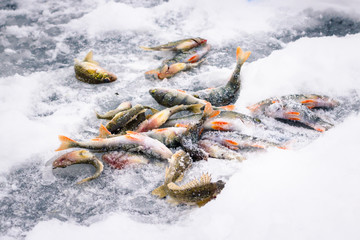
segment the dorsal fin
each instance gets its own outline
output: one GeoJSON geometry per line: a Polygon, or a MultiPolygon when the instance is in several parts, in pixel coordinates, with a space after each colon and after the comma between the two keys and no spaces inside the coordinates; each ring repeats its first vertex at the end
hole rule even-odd
{"type": "Polygon", "coordinates": [[[93,52],[91,49],[89,52],[85,57],[83,61],[85,62],[89,62],[95,64],[95,65],[99,65],[99,63],[93,60],[93,52]]]}
{"type": "Polygon", "coordinates": [[[209,184],[211,181],[211,176],[207,173],[205,173],[201,176],[200,181],[200,185],[202,185],[209,184]]]}

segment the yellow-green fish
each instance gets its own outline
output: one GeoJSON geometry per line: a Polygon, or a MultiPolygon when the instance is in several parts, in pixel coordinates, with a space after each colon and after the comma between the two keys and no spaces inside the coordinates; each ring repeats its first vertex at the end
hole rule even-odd
{"type": "Polygon", "coordinates": [[[60,168],[58,167],[63,168],[76,164],[90,164],[94,166],[96,170],[95,174],[92,176],[84,179],[78,182],[78,184],[79,184],[95,179],[100,176],[103,170],[103,164],[97,159],[95,155],[86,150],[77,150],[62,155],[56,159],[53,163],[53,169],[60,168]]]}
{"type": "Polygon", "coordinates": [[[169,108],[167,108],[156,113],[149,118],[142,122],[135,131],[138,132],[146,132],[150,130],[158,128],[168,120],[170,116],[171,116],[176,113],[183,111],[190,111],[194,113],[200,113],[203,106],[202,104],[195,104],[191,105],[179,105],[169,108]]]}
{"type": "Polygon", "coordinates": [[[108,83],[117,80],[117,76],[112,73],[99,66],[99,65],[100,64],[93,60],[93,53],[91,50],[86,56],[83,61],[79,61],[78,59],[75,59],[75,63],[74,67],[75,71],[75,77],[80,81],[92,84],[108,83]]]}
{"type": "Polygon", "coordinates": [[[224,188],[225,184],[224,182],[220,180],[216,182],[211,182],[211,178],[208,173],[201,175],[200,182],[196,179],[184,185],[179,186],[172,182],[167,185],[168,191],[167,189],[168,194],[171,198],[171,202],[178,204],[182,203],[190,205],[197,205],[200,207],[204,205],[208,202],[216,197],[221,191],[224,188]]]}
{"type": "Polygon", "coordinates": [[[164,51],[185,51],[205,43],[208,41],[199,37],[195,38],[184,39],[157,46],[152,47],[148,47],[140,46],[143,50],[164,51]]]}
{"type": "Polygon", "coordinates": [[[116,109],[112,110],[109,111],[104,114],[101,115],[101,114],[96,113],[97,118],[100,119],[106,119],[111,120],[117,113],[130,109],[132,106],[130,102],[124,102],[120,104],[116,109]]]}
{"type": "Polygon", "coordinates": [[[185,151],[181,150],[180,150],[173,154],[173,155],[169,161],[169,167],[166,168],[164,184],[157,188],[152,191],[152,194],[158,196],[159,198],[163,198],[167,196],[168,194],[168,190],[167,185],[172,182],[178,182],[182,181],[184,174],[184,173],[191,165],[192,161],[190,156],[185,151]]]}

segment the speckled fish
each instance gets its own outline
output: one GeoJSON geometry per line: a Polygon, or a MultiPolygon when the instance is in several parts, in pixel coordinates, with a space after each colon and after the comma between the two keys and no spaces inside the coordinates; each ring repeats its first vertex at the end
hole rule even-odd
{"type": "Polygon", "coordinates": [[[181,127],[168,127],[170,128],[166,128],[154,129],[153,130],[146,132],[141,133],[147,136],[158,140],[168,147],[175,147],[179,146],[181,137],[182,137],[185,132],[186,132],[187,128],[181,127]]]}
{"type": "Polygon", "coordinates": [[[232,74],[226,85],[214,88],[210,88],[208,89],[202,90],[192,93],[192,95],[198,98],[203,99],[209,102],[214,106],[221,106],[225,105],[234,104],[237,100],[240,92],[241,84],[240,72],[242,66],[248,58],[252,52],[246,51],[248,52],[243,52],[241,48],[238,46],[236,54],[237,63],[235,69],[232,74]]]}
{"type": "Polygon", "coordinates": [[[115,169],[122,169],[128,166],[141,165],[147,164],[151,161],[150,160],[149,158],[145,156],[140,154],[127,152],[123,151],[114,151],[103,154],[102,159],[105,162],[115,169]]]}
{"type": "Polygon", "coordinates": [[[291,102],[277,101],[266,107],[263,112],[264,115],[272,118],[285,120],[289,120],[303,124],[320,132],[324,132],[333,126],[333,125],[325,121],[319,117],[305,106],[296,102],[291,102]]]}
{"type": "MultiPolygon", "coordinates": [[[[185,91],[181,90],[165,88],[153,88],[149,90],[150,95],[160,104],[160,105],[168,107],[172,107],[178,105],[185,104],[183,105],[200,104],[206,105],[207,101],[197,98],[193,96],[185,91]]],[[[214,110],[232,110],[236,107],[233,105],[226,105],[228,106],[217,107],[213,107],[214,110]]]]}
{"type": "Polygon", "coordinates": [[[330,109],[335,107],[339,105],[338,101],[334,99],[324,95],[310,94],[294,94],[290,95],[285,95],[285,96],[269,98],[252,105],[247,108],[256,114],[256,112],[263,112],[266,107],[276,102],[281,101],[294,101],[306,106],[310,109],[317,108],[321,108],[330,109]]]}
{"type": "Polygon", "coordinates": [[[244,134],[231,132],[218,132],[214,132],[208,131],[210,132],[205,132],[202,136],[201,140],[208,140],[219,143],[220,144],[228,148],[233,150],[256,149],[265,149],[271,147],[276,147],[282,149],[287,149],[287,145],[281,144],[269,141],[252,136],[244,134]]]}
{"type": "Polygon", "coordinates": [[[138,132],[145,132],[154,129],[158,128],[166,122],[169,118],[172,115],[182,111],[189,111],[194,113],[198,113],[201,112],[201,108],[204,106],[201,104],[193,104],[191,105],[178,105],[173,107],[167,108],[156,113],[149,118],[142,122],[135,131],[138,132]]]}
{"type": "MultiPolygon", "coordinates": [[[[250,116],[240,113],[233,111],[214,111],[209,119],[204,122],[203,126],[205,130],[210,131],[214,130],[223,131],[236,131],[245,132],[252,131],[253,128],[263,126],[258,118],[254,118],[250,116]]],[[[194,114],[177,118],[169,119],[162,127],[183,126],[187,126],[197,122],[201,118],[201,114],[194,114]]]]}
{"type": "Polygon", "coordinates": [[[151,47],[147,47],[141,46],[139,47],[145,50],[162,51],[185,51],[191,49],[207,42],[207,40],[199,37],[195,38],[184,39],[157,46],[151,47]]]}
{"type": "Polygon", "coordinates": [[[63,168],[76,164],[90,164],[94,166],[96,170],[95,174],[92,176],[84,179],[78,182],[78,184],[79,184],[95,179],[100,176],[103,170],[103,164],[97,159],[95,155],[86,150],[77,150],[62,155],[55,160],[52,165],[53,165],[53,169],[59,168],[63,168]]]}
{"type": "Polygon", "coordinates": [[[190,157],[187,153],[182,150],[180,150],[173,154],[173,155],[169,161],[169,167],[166,168],[164,184],[157,188],[152,191],[152,194],[158,196],[159,198],[163,198],[167,196],[168,192],[168,190],[167,185],[172,182],[178,182],[182,181],[185,172],[191,165],[192,161],[190,157]]]}
{"type": "Polygon", "coordinates": [[[236,151],[230,149],[214,141],[203,139],[198,142],[198,144],[203,150],[209,154],[209,157],[221,159],[234,160],[242,161],[246,158],[240,153],[236,151]]]}
{"type": "Polygon", "coordinates": [[[208,156],[205,151],[200,148],[197,144],[199,140],[204,129],[203,125],[206,120],[213,117],[214,110],[212,108],[211,104],[208,102],[205,106],[204,110],[201,117],[197,123],[188,126],[186,131],[182,136],[180,139],[180,144],[183,149],[188,153],[189,153],[193,161],[207,160],[208,156]]]}
{"type": "Polygon", "coordinates": [[[59,135],[59,139],[61,142],[61,146],[55,151],[58,151],[70,148],[84,148],[99,151],[124,150],[131,152],[140,152],[148,156],[157,158],[162,159],[169,159],[172,155],[172,151],[159,141],[155,139],[146,136],[139,133],[133,132],[128,131],[127,134],[116,137],[110,138],[98,138],[83,142],[78,142],[64,136],[59,135]]]}
{"type": "Polygon", "coordinates": [[[190,205],[198,205],[199,207],[203,206],[211,200],[215,198],[221,191],[224,188],[225,184],[224,182],[220,180],[216,182],[211,182],[211,178],[208,173],[201,175],[200,181],[196,179],[184,185],[179,186],[172,182],[167,185],[168,190],[168,194],[171,198],[171,202],[178,204],[182,203],[190,205]]]}
{"type": "Polygon", "coordinates": [[[137,118],[137,116],[145,112],[147,110],[145,109],[150,109],[154,112],[158,111],[157,110],[140,104],[138,104],[127,110],[118,113],[113,117],[111,121],[109,121],[106,125],[106,127],[110,132],[115,133],[121,131],[123,127],[127,125],[130,122],[137,118]]]}
{"type": "Polygon", "coordinates": [[[162,80],[166,78],[170,78],[174,76],[176,73],[194,68],[201,64],[205,59],[201,59],[200,61],[193,63],[184,63],[184,62],[169,64],[171,65],[166,64],[156,69],[145,72],[145,78],[149,80],[162,80]]]}
{"type": "Polygon", "coordinates": [[[75,71],[75,77],[80,81],[92,84],[108,83],[117,80],[117,77],[112,73],[106,70],[99,66],[99,65],[100,64],[93,60],[93,53],[91,50],[86,56],[83,61],[79,61],[78,59],[75,59],[75,63],[74,67],[75,71]]]}
{"type": "Polygon", "coordinates": [[[124,102],[120,104],[116,109],[112,110],[109,111],[104,114],[101,115],[101,114],[96,113],[97,118],[100,119],[106,119],[111,120],[117,113],[130,109],[132,106],[130,102],[124,102]]]}

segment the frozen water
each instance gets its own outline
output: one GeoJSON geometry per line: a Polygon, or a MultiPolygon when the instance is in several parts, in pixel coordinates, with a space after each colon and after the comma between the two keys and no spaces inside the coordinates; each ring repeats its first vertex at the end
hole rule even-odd
{"type": "Polygon", "coordinates": [[[358,64],[360,33],[360,9],[356,1],[347,0],[345,4],[329,0],[316,1],[228,1],[224,2],[179,0],[161,1],[107,1],[103,0],[77,1],[5,0],[0,3],[0,129],[0,146],[0,234],[1,238],[58,239],[68,238],[93,239],[103,237],[108,239],[145,237],[153,239],[158,237],[224,239],[322,239],[358,239],[360,235],[357,225],[360,219],[359,198],[359,164],[356,158],[359,141],[358,137],[360,74],[358,64]],[[266,118],[262,119],[270,128],[266,131],[258,131],[258,136],[282,142],[294,139],[296,148],[289,151],[275,150],[259,153],[252,153],[244,163],[214,159],[195,163],[186,176],[185,182],[206,172],[210,173],[214,180],[223,180],[228,183],[217,199],[200,209],[184,206],[175,207],[149,193],[163,181],[164,165],[153,164],[119,171],[106,166],[102,175],[97,180],[81,185],[74,184],[93,173],[93,167],[81,165],[52,170],[49,164],[60,154],[53,151],[60,144],[56,136],[60,134],[79,140],[92,138],[98,134],[99,121],[93,111],[106,112],[124,101],[159,107],[147,92],[153,86],[193,90],[216,86],[227,80],[235,65],[235,53],[237,45],[253,52],[242,70],[242,91],[236,106],[238,110],[246,113],[246,106],[268,97],[294,93],[318,93],[336,97],[342,102],[341,107],[328,111],[320,110],[316,112],[335,124],[334,128],[323,134],[311,130],[289,125],[266,118]],[[158,66],[171,53],[143,52],[138,45],[153,45],[184,38],[197,36],[206,38],[212,46],[205,63],[199,68],[179,74],[172,79],[156,82],[145,80],[143,73],[158,66]],[[113,84],[93,86],[77,81],[74,77],[73,58],[82,59],[91,48],[94,52],[94,59],[119,77],[113,84]]]}

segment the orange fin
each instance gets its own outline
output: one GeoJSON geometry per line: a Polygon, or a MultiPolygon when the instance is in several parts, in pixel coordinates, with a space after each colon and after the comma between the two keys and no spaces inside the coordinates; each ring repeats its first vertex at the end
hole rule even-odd
{"type": "Polygon", "coordinates": [[[212,118],[218,116],[220,113],[220,111],[218,110],[214,111],[213,112],[210,116],[209,118],[212,118]]]}
{"type": "Polygon", "coordinates": [[[178,89],[176,90],[183,93],[186,93],[186,91],[178,89]]]}
{"type": "Polygon", "coordinates": [[[187,128],[189,125],[188,124],[184,124],[178,123],[173,126],[178,127],[183,127],[187,128]]]}
{"type": "Polygon", "coordinates": [[[300,112],[288,112],[285,114],[291,115],[295,115],[299,116],[300,114],[300,112]]]}
{"type": "Polygon", "coordinates": [[[230,124],[228,123],[230,122],[223,121],[213,121],[212,124],[215,125],[220,125],[221,126],[230,124]]]}
{"type": "Polygon", "coordinates": [[[250,51],[245,52],[239,47],[237,47],[236,53],[236,57],[237,61],[239,64],[243,64],[249,57],[251,53],[250,51]]]}
{"type": "Polygon", "coordinates": [[[107,138],[112,135],[110,131],[102,124],[101,124],[99,128],[99,134],[98,138],[107,138]]]}
{"type": "Polygon", "coordinates": [[[168,128],[163,128],[161,129],[154,129],[151,131],[156,132],[163,132],[168,130],[168,128]]]}
{"type": "Polygon", "coordinates": [[[227,129],[220,126],[212,126],[211,128],[215,130],[222,131],[227,131],[227,129]]]}
{"type": "Polygon", "coordinates": [[[91,139],[91,141],[98,141],[99,142],[104,140],[104,138],[93,138],[95,139],[91,139]]]}
{"type": "Polygon", "coordinates": [[[289,120],[298,121],[302,120],[300,118],[292,117],[286,119],[288,119],[289,120]]]}
{"type": "Polygon", "coordinates": [[[198,55],[195,55],[193,56],[187,60],[187,61],[191,63],[195,63],[198,59],[198,55]]]}
{"type": "Polygon", "coordinates": [[[225,139],[224,141],[229,144],[236,146],[239,144],[235,141],[229,139],[225,139]]]}
{"type": "Polygon", "coordinates": [[[65,136],[61,135],[59,135],[59,139],[61,142],[61,144],[59,148],[54,151],[59,151],[64,150],[70,148],[76,147],[78,144],[77,142],[65,136]]]}
{"type": "Polygon", "coordinates": [[[228,106],[223,106],[219,107],[219,108],[229,111],[231,111],[235,109],[235,105],[226,105],[228,106]]]}
{"type": "Polygon", "coordinates": [[[131,131],[127,131],[125,137],[131,140],[140,141],[141,139],[141,135],[139,133],[131,131]]]}

